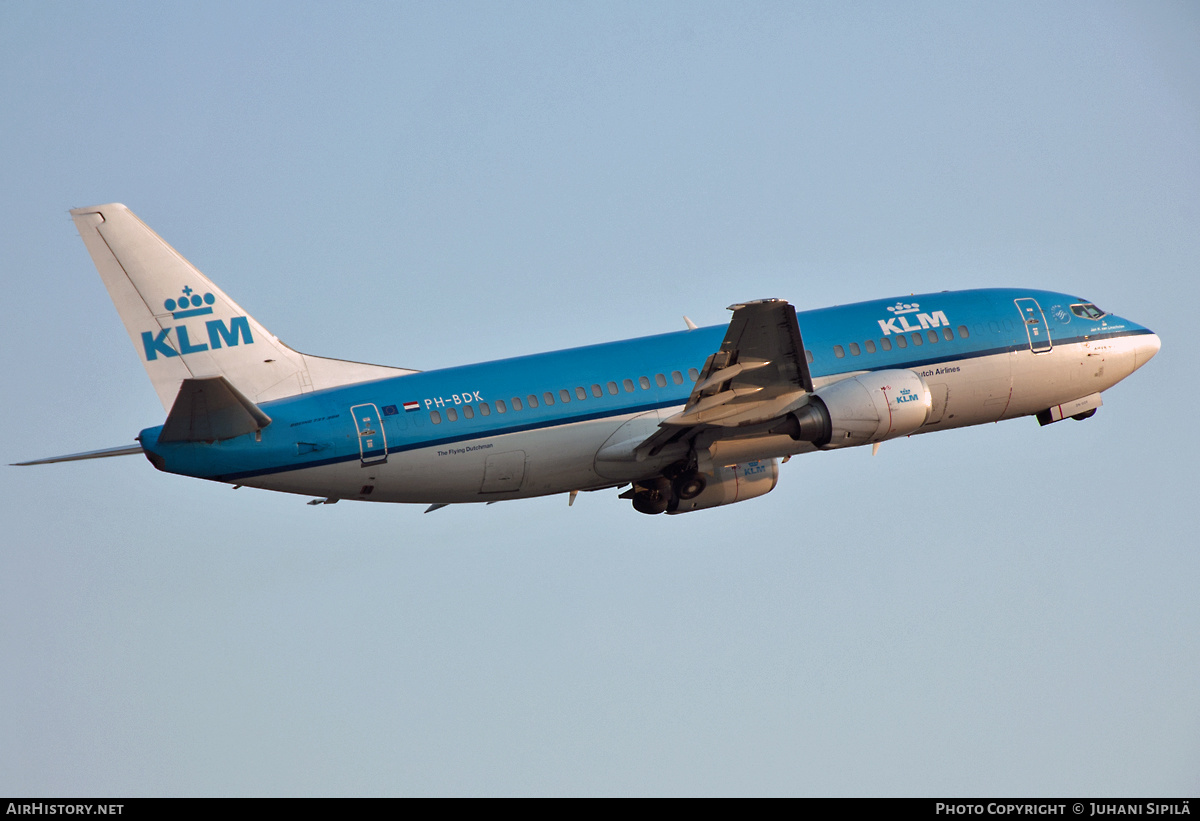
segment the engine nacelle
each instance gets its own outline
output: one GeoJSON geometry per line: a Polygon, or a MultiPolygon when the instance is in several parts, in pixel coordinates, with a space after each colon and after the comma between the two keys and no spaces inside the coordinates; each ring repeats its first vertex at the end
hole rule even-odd
{"type": "Polygon", "coordinates": [[[787,431],[794,439],[811,442],[819,448],[830,449],[873,443],[915,432],[925,423],[932,407],[932,396],[924,380],[914,371],[897,369],[865,373],[827,385],[815,391],[808,404],[793,413],[787,431]]]}
{"type": "Polygon", "coordinates": [[[673,498],[666,512],[676,514],[730,504],[765,495],[776,486],[779,474],[779,467],[776,459],[767,459],[726,467],[717,467],[712,475],[706,477],[707,483],[699,494],[689,499],[673,498]]]}

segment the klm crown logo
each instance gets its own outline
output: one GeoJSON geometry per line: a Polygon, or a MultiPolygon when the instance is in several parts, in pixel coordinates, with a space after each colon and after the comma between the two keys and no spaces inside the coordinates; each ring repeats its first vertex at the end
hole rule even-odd
{"type": "Polygon", "coordinates": [[[216,302],[213,293],[206,293],[202,296],[194,293],[190,286],[185,286],[182,290],[182,296],[177,299],[167,299],[164,303],[165,310],[172,312],[173,318],[180,319],[212,313],[212,305],[216,302]]]}
{"type": "Polygon", "coordinates": [[[890,306],[885,309],[895,315],[907,314],[917,312],[920,308],[919,303],[907,303],[899,302],[894,306],[890,306]]]}
{"type": "MultiPolygon", "coordinates": [[[[220,318],[205,321],[202,334],[206,333],[208,342],[191,342],[188,326],[181,324],[165,328],[156,333],[148,331],[141,334],[146,361],[155,361],[161,356],[168,358],[243,344],[254,344],[247,316],[231,317],[228,325],[220,318]],[[174,330],[174,341],[170,336],[174,330]]],[[[212,314],[215,296],[210,292],[199,295],[188,285],[181,289],[181,297],[165,299],[163,306],[176,321],[212,314]]]]}

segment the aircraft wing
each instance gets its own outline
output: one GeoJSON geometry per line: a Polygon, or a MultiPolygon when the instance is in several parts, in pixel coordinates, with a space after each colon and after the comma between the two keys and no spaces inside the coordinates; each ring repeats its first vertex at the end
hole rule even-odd
{"type": "Polygon", "coordinates": [[[769,422],[781,416],[814,390],[794,307],[784,300],[768,299],[730,306],[733,316],[719,350],[709,356],[683,411],[661,421],[659,430],[636,448],[639,460],[657,454],[667,445],[694,438],[702,429],[723,428],[722,438],[739,435],[737,429],[769,422]]]}

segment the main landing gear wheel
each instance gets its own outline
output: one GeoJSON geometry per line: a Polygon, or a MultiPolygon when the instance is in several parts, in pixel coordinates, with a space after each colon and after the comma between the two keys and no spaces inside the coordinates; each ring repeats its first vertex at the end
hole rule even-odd
{"type": "Polygon", "coordinates": [[[672,500],[671,484],[667,479],[661,477],[643,485],[639,485],[632,498],[632,502],[634,509],[641,513],[652,515],[663,513],[667,511],[672,500]]]}
{"type": "Polygon", "coordinates": [[[694,471],[685,474],[677,478],[674,484],[676,495],[682,500],[690,500],[695,498],[703,492],[707,484],[707,478],[702,474],[694,471]]]}
{"type": "Polygon", "coordinates": [[[1081,413],[1072,415],[1072,419],[1080,421],[1090,418],[1096,414],[1097,408],[1093,408],[1081,413]]]}

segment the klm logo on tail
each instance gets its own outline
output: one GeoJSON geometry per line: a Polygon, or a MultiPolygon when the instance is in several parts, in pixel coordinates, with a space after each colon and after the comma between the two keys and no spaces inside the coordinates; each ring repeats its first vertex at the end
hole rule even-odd
{"type": "MultiPolygon", "coordinates": [[[[232,317],[228,326],[220,318],[204,322],[208,342],[191,342],[188,326],[182,324],[162,329],[156,334],[152,332],[141,332],[146,361],[155,361],[161,355],[168,358],[222,348],[222,344],[232,348],[240,344],[254,344],[247,316],[232,317]],[[171,330],[175,332],[175,347],[170,344],[171,330]]],[[[178,299],[165,299],[164,308],[177,320],[212,314],[215,298],[213,293],[197,294],[189,287],[182,288],[182,294],[178,299]]]]}

